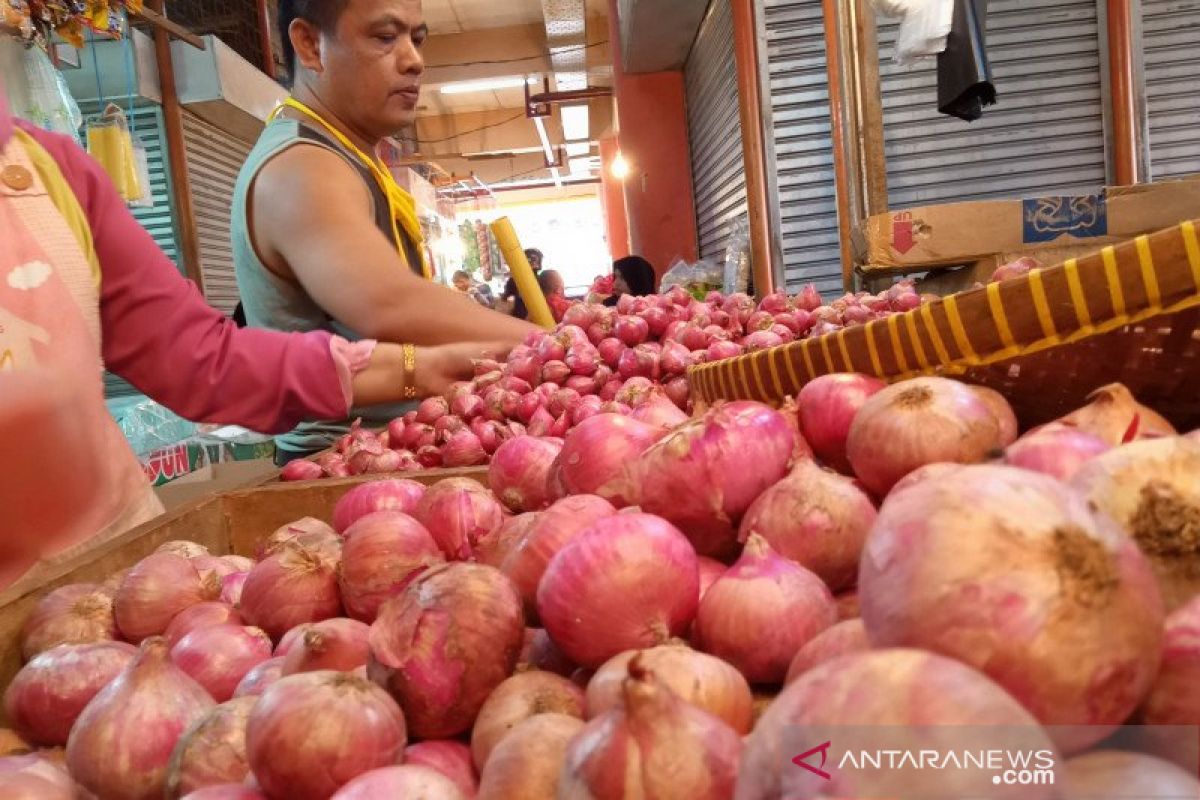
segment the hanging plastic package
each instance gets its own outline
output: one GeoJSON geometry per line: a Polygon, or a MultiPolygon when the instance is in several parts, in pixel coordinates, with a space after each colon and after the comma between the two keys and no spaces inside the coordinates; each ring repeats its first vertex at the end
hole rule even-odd
{"type": "Polygon", "coordinates": [[[946,49],[948,37],[951,32],[955,0],[871,0],[873,6],[880,15],[891,18],[903,18],[898,36],[894,58],[897,64],[905,65],[921,58],[937,56],[946,49]]]}
{"type": "Polygon", "coordinates": [[[144,190],[141,185],[132,139],[124,112],[116,105],[110,104],[101,116],[88,122],[87,133],[87,151],[102,166],[113,182],[121,197],[127,202],[139,200],[143,197],[144,190]]]}
{"type": "Polygon", "coordinates": [[[938,111],[968,121],[974,121],[982,116],[984,106],[996,104],[997,94],[986,49],[987,0],[955,0],[952,28],[946,49],[938,57],[938,111]]]}
{"type": "Polygon", "coordinates": [[[750,256],[750,240],[748,219],[743,216],[736,220],[733,224],[725,258],[723,291],[726,295],[741,292],[745,292],[749,289],[751,267],[750,256]]]}
{"type": "Polygon", "coordinates": [[[137,185],[140,193],[137,197],[126,199],[130,206],[147,208],[154,206],[154,201],[150,179],[149,161],[146,147],[136,133],[131,133],[132,149],[137,177],[137,185]]]}
{"type": "Polygon", "coordinates": [[[0,36],[0,74],[8,90],[11,109],[14,115],[47,130],[75,137],[82,122],[82,116],[78,106],[68,89],[61,73],[54,67],[46,53],[38,47],[0,36]]]}

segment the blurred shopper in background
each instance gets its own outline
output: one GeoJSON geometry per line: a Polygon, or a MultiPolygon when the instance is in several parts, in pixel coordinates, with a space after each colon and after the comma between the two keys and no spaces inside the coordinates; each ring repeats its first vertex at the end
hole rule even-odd
{"type": "Polygon", "coordinates": [[[618,260],[613,264],[614,272],[613,293],[608,299],[604,301],[606,306],[615,306],[621,295],[646,296],[654,294],[656,290],[656,276],[652,265],[645,259],[639,256],[630,256],[618,260]]]}

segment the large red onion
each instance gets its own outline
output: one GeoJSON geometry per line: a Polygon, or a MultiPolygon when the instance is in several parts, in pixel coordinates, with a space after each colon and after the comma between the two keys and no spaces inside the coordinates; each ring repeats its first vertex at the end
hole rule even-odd
{"type": "Polygon", "coordinates": [[[1158,674],[1142,703],[1139,714],[1142,724],[1154,726],[1200,725],[1200,597],[1197,597],[1168,615],[1165,625],[1161,664],[1158,674]]]}
{"type": "Polygon", "coordinates": [[[868,399],[886,387],[885,381],[857,373],[840,373],[821,376],[806,384],[797,395],[801,433],[821,461],[846,475],[852,472],[846,453],[847,439],[855,416],[868,399]]]}
{"type": "Polygon", "coordinates": [[[72,584],[55,589],[40,600],[22,627],[20,637],[22,658],[27,661],[42,652],[64,644],[89,644],[113,640],[118,636],[113,610],[113,594],[97,584],[72,584]]]}
{"type": "Polygon", "coordinates": [[[635,409],[631,415],[637,421],[659,428],[665,432],[669,432],[688,421],[688,415],[679,409],[666,395],[663,390],[656,390],[651,398],[635,409]]]}
{"type": "Polygon", "coordinates": [[[254,667],[271,658],[272,644],[266,633],[257,628],[226,624],[198,628],[181,639],[170,649],[171,658],[177,666],[207,690],[212,697],[220,703],[229,700],[244,677],[254,667]]]}
{"type": "Polygon", "coordinates": [[[313,622],[338,616],[341,610],[336,573],[336,563],[325,554],[294,546],[287,546],[278,553],[257,564],[250,573],[243,587],[240,612],[247,622],[262,629],[273,639],[277,639],[293,627],[304,622],[313,622]]]}
{"type": "Polygon", "coordinates": [[[317,671],[284,677],[265,691],[252,710],[247,727],[247,756],[256,780],[268,796],[302,800],[324,800],[355,778],[370,771],[400,762],[407,737],[404,715],[387,693],[363,678],[335,671],[317,671]]]}
{"type": "Polygon", "coordinates": [[[120,675],[94,697],[72,727],[66,751],[68,766],[73,779],[86,789],[107,800],[141,799],[162,796],[169,759],[178,740],[187,728],[215,705],[207,692],[169,660],[167,642],[159,636],[144,641],[138,654],[120,675]]]}
{"type": "Polygon", "coordinates": [[[1107,518],[1090,510],[1084,499],[1050,477],[1005,466],[967,466],[936,480],[918,484],[888,498],[867,540],[858,583],[863,619],[873,645],[919,647],[953,657],[985,671],[1045,724],[1092,726],[1061,743],[1067,751],[1091,744],[1127,718],[1150,685],[1158,666],[1164,608],[1149,564],[1131,540],[1107,518]]]}
{"type": "Polygon", "coordinates": [[[171,646],[193,631],[203,627],[225,624],[242,625],[243,621],[239,612],[226,602],[210,601],[191,606],[181,612],[171,621],[163,635],[171,646]]]}
{"type": "Polygon", "coordinates": [[[1168,612],[1179,607],[1200,592],[1200,444],[1181,436],[1136,442],[1116,448],[1087,462],[1072,479],[1071,486],[1086,497],[1093,507],[1115,520],[1149,559],[1158,581],[1168,612]]]}
{"type": "Polygon", "coordinates": [[[532,671],[513,675],[495,689],[481,708],[473,728],[471,739],[471,750],[475,766],[479,771],[484,768],[493,750],[516,725],[528,718],[545,713],[559,713],[583,719],[585,711],[585,697],[582,690],[566,678],[548,672],[532,671]]]}
{"type": "Polygon", "coordinates": [[[338,501],[333,510],[333,526],[337,533],[343,534],[359,519],[369,514],[380,511],[398,511],[411,515],[425,492],[425,486],[415,481],[404,479],[370,481],[351,490],[338,501]]]}
{"type": "Polygon", "coordinates": [[[256,546],[256,558],[262,560],[281,551],[289,543],[298,545],[307,549],[323,552],[334,558],[339,553],[342,543],[341,538],[326,522],[310,517],[305,517],[280,527],[256,546]]]}
{"type": "Polygon", "coordinates": [[[375,619],[380,605],[388,598],[397,594],[421,571],[431,565],[445,561],[442,553],[429,531],[412,517],[396,511],[379,511],[358,519],[347,531],[338,578],[342,599],[349,617],[369,623],[375,619]]]}
{"type": "Polygon", "coordinates": [[[999,428],[999,446],[1007,447],[1017,440],[1019,434],[1018,421],[1014,411],[1004,396],[995,390],[988,387],[977,385],[971,385],[971,390],[984,401],[996,418],[999,428]]]}
{"type": "Polygon", "coordinates": [[[335,618],[312,624],[307,627],[297,643],[285,654],[280,676],[323,670],[350,672],[367,665],[369,653],[369,626],[357,620],[342,618],[335,618]]]}
{"type": "Polygon", "coordinates": [[[812,639],[797,652],[789,667],[784,684],[790,684],[806,672],[825,662],[841,656],[865,651],[871,648],[867,637],[865,627],[860,619],[852,619],[839,622],[812,639]]]}
{"type": "Polygon", "coordinates": [[[599,520],[616,514],[616,509],[604,499],[593,495],[572,495],[556,502],[533,522],[521,539],[514,544],[500,568],[520,592],[528,616],[536,616],[538,586],[551,559],[572,540],[599,520]]]}
{"type": "Polygon", "coordinates": [[[700,418],[687,423],[643,453],[631,467],[637,487],[637,504],[648,513],[656,514],[673,523],[687,535],[700,555],[719,557],[732,553],[736,547],[736,525],[756,498],[786,475],[796,440],[793,427],[783,415],[768,406],[753,402],[739,401],[716,406],[700,418]]]}
{"type": "Polygon", "coordinates": [[[0,795],[7,800],[76,800],[80,796],[76,786],[64,770],[34,754],[24,754],[0,758],[0,795]]]}
{"type": "Polygon", "coordinates": [[[189,559],[169,554],[154,554],[140,561],[125,577],[116,593],[113,607],[117,626],[125,640],[137,643],[148,637],[163,633],[173,618],[183,610],[198,603],[217,599],[220,592],[219,578],[215,573],[200,571],[189,559]]]}
{"type": "Polygon", "coordinates": [[[419,798],[423,800],[467,800],[467,798],[450,778],[429,767],[406,764],[375,769],[356,778],[334,794],[331,800],[375,800],[383,798],[419,798]]]}
{"type": "Polygon", "coordinates": [[[486,487],[468,478],[454,478],[441,481],[426,492],[414,515],[430,533],[448,559],[465,559],[471,557],[475,543],[500,525],[503,520],[503,507],[486,487]]]}
{"type": "MultiPolygon", "coordinates": [[[[1065,787],[1067,800],[1087,800],[1097,798],[1189,798],[1200,797],[1200,784],[1194,774],[1164,760],[1147,754],[1114,750],[1100,750],[1070,759],[1056,776],[1065,787]]],[[[1188,764],[1195,764],[1195,754],[1191,752],[1188,764]]]]}
{"type": "Polygon", "coordinates": [[[548,505],[547,480],[550,469],[562,448],[560,443],[544,438],[525,436],[511,439],[500,446],[494,454],[488,473],[490,489],[513,512],[536,511],[548,505]]]}
{"type": "Polygon", "coordinates": [[[1084,430],[1058,425],[1051,425],[1032,431],[1019,439],[1005,450],[1005,462],[1009,465],[1044,473],[1065,481],[1069,480],[1085,462],[1109,450],[1110,446],[1097,436],[1084,430]]]}
{"type": "Polygon", "coordinates": [[[559,459],[562,480],[567,490],[573,494],[591,494],[600,496],[619,507],[630,504],[636,488],[630,483],[629,468],[633,461],[662,436],[662,429],[613,414],[601,414],[585,420],[567,434],[559,459]]]}
{"type": "Polygon", "coordinates": [[[700,604],[693,634],[699,648],[734,665],[753,683],[781,683],[796,652],[810,640],[836,622],[837,612],[831,594],[823,582],[813,573],[776,553],[762,537],[752,533],[739,560],[713,584],[700,604]]]}
{"type": "MultiPolygon", "coordinates": [[[[785,689],[762,716],[747,743],[738,780],[736,797],[750,800],[786,797],[879,797],[926,796],[963,797],[981,794],[977,770],[838,771],[834,762],[831,781],[793,765],[797,743],[792,732],[806,728],[821,731],[844,725],[852,749],[858,742],[870,747],[882,741],[854,731],[877,726],[919,729],[922,749],[961,751],[970,729],[1023,730],[1021,742],[1033,750],[1055,751],[1033,718],[1008,694],[982,674],[954,660],[919,650],[892,649],[843,656],[810,670],[785,689]],[[909,778],[933,782],[911,786],[902,782],[909,778]],[[854,783],[855,778],[874,783],[854,783]]],[[[993,797],[1047,800],[1058,796],[1051,787],[1019,786],[993,797]]],[[[818,756],[807,762],[819,767],[818,756]]]]}
{"type": "Polygon", "coordinates": [[[521,722],[495,747],[480,777],[478,800],[513,800],[517,798],[552,798],[557,796],[560,775],[569,743],[584,727],[583,721],[567,715],[550,713],[536,715],[521,722]]]}
{"type": "Polygon", "coordinates": [[[169,800],[182,797],[206,787],[239,783],[245,780],[250,773],[246,750],[246,727],[252,709],[258,700],[254,697],[242,697],[218,705],[193,724],[181,737],[173,750],[166,777],[166,796],[169,800]]]}
{"type": "Polygon", "coordinates": [[[481,465],[487,463],[488,455],[479,436],[469,430],[464,430],[452,435],[442,449],[443,465],[448,468],[457,468],[481,465]]]}
{"type": "Polygon", "coordinates": [[[450,779],[461,792],[464,798],[473,798],[477,795],[479,781],[474,766],[470,746],[455,740],[432,740],[410,745],[406,748],[404,755],[404,765],[427,767],[450,779]]]}
{"type": "Polygon", "coordinates": [[[1174,436],[1177,432],[1169,422],[1153,410],[1138,403],[1125,385],[1114,383],[1097,389],[1088,397],[1089,403],[1056,421],[1060,424],[1086,431],[1099,437],[1112,447],[1137,439],[1174,436]]]}
{"type": "Polygon", "coordinates": [[[384,603],[370,633],[372,657],[368,673],[397,698],[413,733],[422,738],[446,738],[468,731],[487,696],[512,672],[521,649],[524,632],[520,598],[512,584],[496,569],[479,564],[454,563],[428,569],[400,595],[384,603]]]}
{"type": "Polygon", "coordinates": [[[745,677],[731,664],[708,654],[692,649],[682,642],[672,642],[651,649],[624,652],[612,658],[598,669],[587,685],[587,718],[592,719],[617,707],[622,702],[622,686],[628,674],[629,665],[635,658],[660,681],[683,700],[721,719],[740,735],[749,734],[752,725],[753,696],[745,677]]]}
{"type": "Polygon", "coordinates": [[[540,516],[540,512],[526,512],[506,519],[495,529],[478,540],[475,547],[474,557],[477,562],[499,568],[504,562],[511,550],[540,516]]]}
{"type": "Polygon", "coordinates": [[[743,519],[739,531],[739,538],[744,541],[754,534],[760,535],[781,555],[809,569],[823,579],[833,592],[852,586],[856,579],[863,543],[876,517],[876,510],[871,500],[850,479],[821,468],[811,460],[801,459],[785,479],[766,490],[750,507],[743,519]]]}
{"type": "Polygon", "coordinates": [[[598,800],[623,800],[628,797],[685,797],[700,800],[723,800],[732,797],[742,749],[741,737],[720,719],[680,699],[634,660],[624,683],[622,705],[589,722],[568,747],[559,787],[559,797],[586,797],[598,800]]]}
{"type": "Polygon", "coordinates": [[[946,378],[928,377],[900,382],[878,392],[863,405],[851,427],[847,448],[848,458],[858,479],[879,497],[885,496],[896,482],[920,467],[935,462],[972,464],[984,461],[1001,444],[999,422],[987,403],[967,385],[946,378]]]}
{"type": "Polygon", "coordinates": [[[695,615],[699,596],[698,566],[695,551],[678,529],[659,517],[636,512],[603,518],[575,538],[551,559],[537,591],[537,611],[548,633],[568,658],[582,666],[595,668],[624,650],[652,647],[684,634],[695,615]]]}
{"type": "Polygon", "coordinates": [[[235,689],[234,698],[250,696],[256,697],[262,694],[271,685],[282,677],[283,656],[277,656],[261,663],[249,671],[235,689]]]}
{"type": "Polygon", "coordinates": [[[249,569],[243,572],[235,572],[225,576],[221,580],[220,602],[236,607],[240,604],[241,593],[244,586],[245,581],[249,574],[249,569]]]}
{"type": "Polygon", "coordinates": [[[72,726],[89,702],[131,663],[137,652],[133,646],[118,641],[80,645],[62,645],[40,653],[18,672],[4,693],[4,709],[7,720],[25,740],[33,744],[49,747],[65,746],[72,726]]]}

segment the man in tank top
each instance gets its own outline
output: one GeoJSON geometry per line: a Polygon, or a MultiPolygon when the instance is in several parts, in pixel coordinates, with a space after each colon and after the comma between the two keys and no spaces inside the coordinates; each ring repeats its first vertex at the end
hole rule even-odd
{"type": "MultiPolygon", "coordinates": [[[[499,357],[533,330],[528,324],[484,308],[451,289],[430,281],[411,196],[399,188],[375,154],[379,142],[414,122],[424,64],[420,50],[428,34],[419,0],[280,0],[279,21],[285,53],[293,78],[292,97],[265,129],[239,176],[232,203],[232,245],[240,292],[248,325],[286,331],[328,329],[346,337],[428,345],[472,341],[480,342],[480,352],[499,357]]],[[[306,424],[277,440],[284,460],[328,448],[358,415],[368,424],[383,424],[404,409],[392,408],[353,409],[349,419],[306,424]]]]}

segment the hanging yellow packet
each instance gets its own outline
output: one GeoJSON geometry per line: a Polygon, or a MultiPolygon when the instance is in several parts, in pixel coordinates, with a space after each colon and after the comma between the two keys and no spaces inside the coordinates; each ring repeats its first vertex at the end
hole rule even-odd
{"type": "Polygon", "coordinates": [[[137,201],[144,196],[131,137],[124,114],[119,107],[110,104],[101,118],[89,122],[87,130],[87,145],[89,154],[102,166],[113,182],[121,197],[127,202],[137,201]]]}

